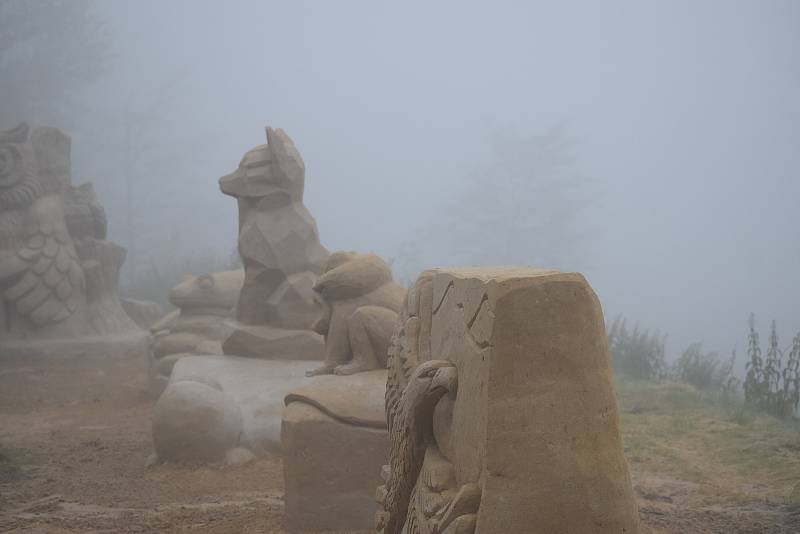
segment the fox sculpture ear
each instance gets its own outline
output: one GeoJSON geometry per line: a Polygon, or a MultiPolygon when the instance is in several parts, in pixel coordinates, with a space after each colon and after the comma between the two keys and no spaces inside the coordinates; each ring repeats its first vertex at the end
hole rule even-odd
{"type": "Polygon", "coordinates": [[[288,182],[292,184],[293,196],[296,200],[302,200],[304,185],[304,174],[305,170],[304,163],[291,138],[281,129],[274,129],[270,127],[266,127],[266,132],[267,142],[273,161],[277,162],[277,170],[288,182]]]}
{"type": "Polygon", "coordinates": [[[275,160],[281,164],[284,162],[287,155],[287,144],[292,144],[292,142],[284,132],[280,129],[276,130],[270,127],[266,127],[266,131],[267,143],[271,153],[275,160]]]}
{"type": "Polygon", "coordinates": [[[294,171],[293,166],[299,170],[304,170],[302,161],[290,137],[281,129],[273,129],[267,126],[266,130],[267,142],[271,153],[280,166],[286,166],[294,171]]]}
{"type": "Polygon", "coordinates": [[[274,149],[279,142],[276,137],[276,133],[274,129],[268,126],[265,128],[266,132],[267,142],[271,149],[274,149]]]}

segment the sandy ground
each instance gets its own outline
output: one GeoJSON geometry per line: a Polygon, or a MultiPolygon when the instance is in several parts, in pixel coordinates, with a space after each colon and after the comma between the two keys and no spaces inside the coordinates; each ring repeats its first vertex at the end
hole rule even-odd
{"type": "MultiPolygon", "coordinates": [[[[118,368],[116,377],[106,370],[97,375],[88,362],[83,378],[78,381],[74,362],[45,368],[0,365],[0,532],[31,533],[284,533],[282,466],[279,458],[268,458],[238,467],[188,467],[164,465],[144,467],[152,450],[149,438],[150,415],[153,403],[130,376],[138,370],[118,368]],[[84,386],[87,375],[93,380],[94,387],[84,386]],[[110,379],[116,386],[107,388],[110,379]]],[[[761,501],[727,506],[707,497],[697,490],[697,484],[633,471],[645,533],[800,533],[800,513],[784,505],[761,501]]]]}

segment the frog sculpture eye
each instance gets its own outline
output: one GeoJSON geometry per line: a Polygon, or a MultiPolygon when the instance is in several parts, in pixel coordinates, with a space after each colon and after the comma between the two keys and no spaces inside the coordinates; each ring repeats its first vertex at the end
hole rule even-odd
{"type": "Polygon", "coordinates": [[[205,290],[209,290],[213,288],[215,284],[213,276],[210,274],[204,274],[197,277],[197,283],[199,287],[205,290]]]}
{"type": "Polygon", "coordinates": [[[0,146],[0,188],[7,188],[12,186],[21,181],[23,177],[22,166],[22,158],[21,154],[17,148],[13,146],[0,146]]]}

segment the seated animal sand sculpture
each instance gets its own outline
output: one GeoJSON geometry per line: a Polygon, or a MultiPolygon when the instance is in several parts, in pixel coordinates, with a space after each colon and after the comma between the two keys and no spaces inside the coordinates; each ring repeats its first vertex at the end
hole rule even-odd
{"type": "Polygon", "coordinates": [[[125,258],[125,249],[106,239],[106,215],[90,183],[75,187],[71,182],[70,138],[58,129],[24,123],[11,130],[0,131],[0,341],[4,355],[28,350],[32,353],[56,353],[61,356],[73,351],[112,350],[111,336],[118,345],[144,344],[144,335],[123,310],[117,292],[119,270],[125,258]]]}
{"type": "MultiPolygon", "coordinates": [[[[230,451],[245,448],[254,454],[279,452],[282,402],[287,393],[306,381],[305,373],[318,365],[324,354],[324,337],[311,329],[323,313],[313,288],[329,254],[320,244],[315,221],[302,202],[304,187],[304,164],[292,141],[283,131],[267,128],[267,144],[257,146],[245,154],[236,170],[218,180],[221,191],[237,199],[239,210],[238,251],[245,269],[233,319],[222,321],[222,327],[231,331],[221,345],[222,355],[201,356],[181,354],[176,361],[162,359],[165,374],[171,368],[169,381],[156,406],[153,427],[153,440],[158,459],[173,461],[229,461],[230,451]]],[[[176,342],[192,344],[198,340],[196,331],[177,332],[160,340],[164,353],[177,349],[176,342]]],[[[198,286],[210,285],[211,279],[202,276],[196,280],[198,286]]]]}
{"type": "Polygon", "coordinates": [[[304,189],[304,164],[291,139],[281,130],[267,129],[267,144],[257,146],[246,153],[237,170],[219,179],[220,188],[223,193],[238,198],[239,226],[238,250],[244,266],[245,275],[236,310],[236,318],[241,324],[225,343],[225,353],[257,357],[275,357],[262,352],[294,345],[297,359],[315,359],[321,355],[321,339],[310,330],[322,311],[313,295],[312,288],[328,256],[326,249],[320,244],[315,221],[302,202],[304,189]]]}
{"type": "Polygon", "coordinates": [[[325,336],[325,362],[321,367],[309,372],[308,376],[327,374],[347,375],[386,367],[386,358],[389,342],[406,291],[393,280],[390,267],[376,255],[342,251],[332,254],[328,259],[324,272],[313,288],[325,305],[325,314],[314,326],[314,330],[325,336]]]}
{"type": "Polygon", "coordinates": [[[164,388],[176,361],[189,354],[222,354],[221,343],[233,332],[232,319],[244,276],[242,269],[194,276],[187,275],[182,282],[171,289],[169,295],[169,301],[178,308],[167,315],[151,327],[152,336],[151,351],[152,361],[151,378],[153,391],[159,394],[164,388]]]}
{"type": "Polygon", "coordinates": [[[602,312],[595,294],[580,274],[522,268],[466,268],[425,271],[410,290],[390,351],[386,403],[391,446],[389,464],[382,472],[385,482],[376,495],[384,510],[377,515],[377,528],[384,534],[419,533],[461,534],[484,533],[637,533],[638,513],[620,437],[616,404],[613,392],[602,312]]]}
{"type": "Polygon", "coordinates": [[[286,518],[289,531],[358,530],[372,526],[377,508],[374,498],[374,488],[380,481],[379,472],[387,457],[388,439],[383,405],[386,380],[386,358],[389,344],[406,291],[393,281],[390,267],[376,255],[351,252],[336,252],[331,255],[314,289],[325,306],[326,312],[314,328],[326,337],[326,359],[321,367],[306,374],[315,376],[287,394],[282,419],[281,445],[284,455],[286,518]]]}

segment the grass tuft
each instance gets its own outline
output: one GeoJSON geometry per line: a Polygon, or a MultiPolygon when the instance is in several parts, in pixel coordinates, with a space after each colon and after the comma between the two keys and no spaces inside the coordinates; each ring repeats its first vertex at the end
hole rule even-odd
{"type": "Polygon", "coordinates": [[[781,420],[756,410],[739,400],[701,391],[687,384],[669,382],[655,383],[618,374],[615,379],[625,453],[634,471],[665,475],[700,485],[700,491],[713,500],[725,497],[720,492],[728,492],[727,499],[744,502],[756,499],[786,502],[794,490],[794,486],[800,478],[800,424],[794,421],[781,420]]]}

